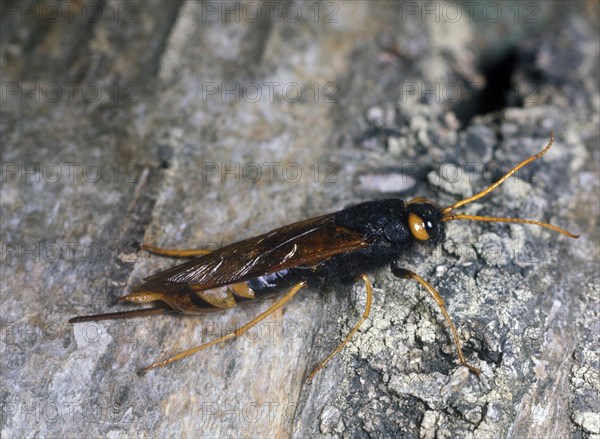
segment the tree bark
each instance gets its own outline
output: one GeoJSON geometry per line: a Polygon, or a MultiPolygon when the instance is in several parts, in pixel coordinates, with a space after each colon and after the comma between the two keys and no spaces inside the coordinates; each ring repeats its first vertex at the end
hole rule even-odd
{"type": "Polygon", "coordinates": [[[136,436],[241,437],[582,438],[600,434],[597,341],[598,332],[599,50],[597,4],[493,3],[460,9],[456,4],[407,2],[239,3],[177,1],[73,3],[54,10],[49,2],[3,5],[1,54],[3,92],[0,127],[2,150],[1,437],[136,436]],[[456,221],[448,224],[446,241],[437,248],[420,248],[406,254],[401,262],[437,287],[458,330],[468,360],[483,371],[478,378],[459,365],[449,330],[433,300],[414,282],[396,280],[387,269],[370,274],[376,291],[371,316],[346,348],[309,383],[305,375],[334,349],[361,316],[365,305],[364,286],[302,291],[291,303],[244,336],[140,377],[138,368],[211,339],[252,319],[269,304],[254,304],[203,317],[165,316],[70,326],[66,321],[77,315],[133,309],[115,301],[145,277],[178,262],[139,251],[140,242],[174,248],[213,248],[371,198],[424,196],[444,206],[480,191],[515,164],[541,150],[554,130],[557,140],[548,154],[465,211],[482,215],[522,217],[547,221],[582,235],[576,240],[532,226],[456,221]]]}

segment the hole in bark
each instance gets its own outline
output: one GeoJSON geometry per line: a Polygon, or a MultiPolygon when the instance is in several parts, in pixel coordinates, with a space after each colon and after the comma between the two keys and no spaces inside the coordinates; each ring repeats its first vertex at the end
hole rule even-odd
{"type": "Polygon", "coordinates": [[[479,64],[480,70],[484,76],[486,81],[483,89],[473,93],[472,99],[462,102],[456,106],[454,110],[463,127],[468,126],[472,118],[478,115],[484,115],[501,109],[509,105],[522,107],[523,103],[521,99],[511,99],[512,82],[513,74],[517,65],[517,53],[515,49],[510,49],[501,54],[497,54],[493,56],[483,56],[479,64]]]}

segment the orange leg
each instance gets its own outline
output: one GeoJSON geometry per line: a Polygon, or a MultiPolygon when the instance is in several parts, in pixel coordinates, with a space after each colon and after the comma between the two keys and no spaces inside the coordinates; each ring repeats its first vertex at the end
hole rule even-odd
{"type": "Polygon", "coordinates": [[[184,250],[170,249],[163,248],[145,244],[141,244],[141,248],[155,254],[173,257],[179,257],[183,258],[190,257],[199,256],[211,253],[211,250],[201,249],[184,250]]]}
{"type": "Polygon", "coordinates": [[[367,297],[365,310],[362,317],[338,347],[324,360],[311,372],[307,379],[307,380],[311,380],[315,376],[317,372],[325,366],[349,341],[357,331],[362,324],[369,316],[371,307],[372,301],[373,292],[371,283],[369,279],[366,274],[362,274],[361,277],[365,283],[366,293],[367,291],[367,297]]]}
{"type": "Polygon", "coordinates": [[[306,286],[306,283],[301,282],[296,285],[280,299],[259,315],[244,326],[219,338],[187,350],[165,360],[154,363],[142,369],[142,373],[152,369],[166,366],[172,363],[188,357],[204,349],[221,342],[240,336],[264,319],[275,312],[286,304],[300,290],[306,286]]]}
{"type": "Polygon", "coordinates": [[[413,279],[420,283],[432,296],[440,308],[449,326],[453,336],[454,343],[457,349],[460,364],[464,366],[477,375],[481,374],[481,370],[471,365],[466,361],[462,351],[457,331],[444,305],[445,303],[438,291],[425,280],[415,273],[398,267],[393,264],[391,268],[393,274],[397,277],[404,279],[413,279]]]}

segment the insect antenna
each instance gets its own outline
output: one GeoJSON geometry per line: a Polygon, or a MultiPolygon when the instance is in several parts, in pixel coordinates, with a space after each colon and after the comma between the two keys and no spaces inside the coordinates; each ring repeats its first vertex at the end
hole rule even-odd
{"type": "Polygon", "coordinates": [[[578,238],[579,235],[573,234],[559,227],[546,223],[534,220],[518,218],[495,217],[463,214],[451,214],[453,210],[479,199],[487,195],[499,186],[522,168],[541,157],[549,150],[553,143],[555,134],[551,132],[550,140],[546,147],[541,151],[518,164],[502,177],[494,183],[482,191],[472,196],[457,202],[450,206],[446,207],[441,210],[442,214],[442,221],[449,221],[461,219],[471,220],[475,221],[492,222],[519,223],[536,225],[542,227],[561,233],[572,238],[578,238]]]}

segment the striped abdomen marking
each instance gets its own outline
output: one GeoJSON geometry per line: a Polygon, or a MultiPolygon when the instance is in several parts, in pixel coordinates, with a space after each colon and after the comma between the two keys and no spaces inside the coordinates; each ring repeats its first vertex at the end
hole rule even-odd
{"type": "Polygon", "coordinates": [[[201,314],[222,309],[235,307],[237,303],[235,297],[239,297],[249,299],[255,298],[254,291],[244,282],[206,290],[194,291],[194,285],[181,285],[181,293],[175,294],[171,293],[144,291],[135,292],[120,298],[122,300],[134,303],[144,303],[156,301],[161,301],[165,303],[174,310],[186,314],[201,314]]]}
{"type": "Polygon", "coordinates": [[[258,277],[248,281],[215,288],[195,291],[195,285],[169,285],[170,289],[179,289],[179,294],[172,291],[166,292],[137,291],[119,299],[134,303],[146,303],[154,301],[162,301],[176,311],[186,314],[200,314],[235,307],[241,298],[250,300],[264,297],[287,289],[302,280],[300,275],[292,270],[285,269],[278,272],[258,277]]]}

